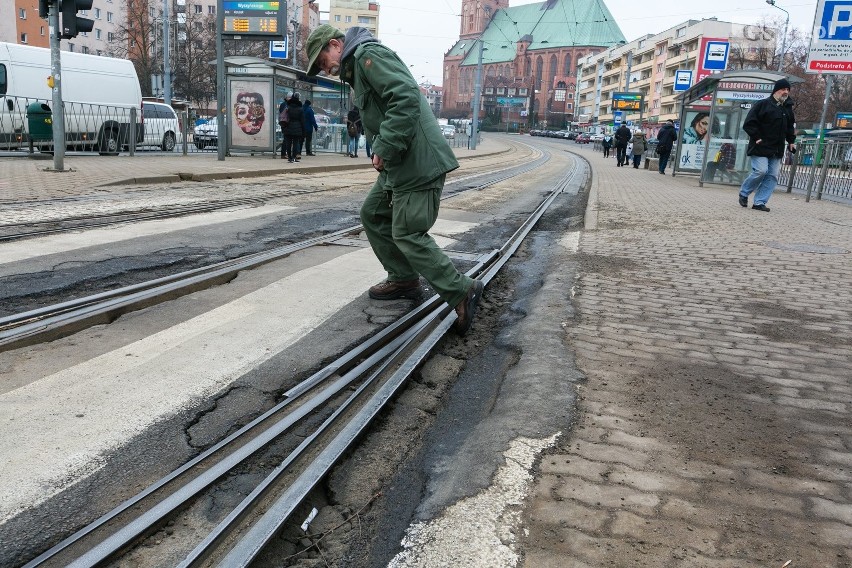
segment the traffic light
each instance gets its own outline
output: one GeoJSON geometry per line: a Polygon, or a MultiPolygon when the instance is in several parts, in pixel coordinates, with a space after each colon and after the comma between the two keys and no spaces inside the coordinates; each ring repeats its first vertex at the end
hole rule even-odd
{"type": "Polygon", "coordinates": [[[93,0],[61,0],[62,17],[61,26],[62,33],[60,38],[69,39],[76,37],[80,32],[92,32],[95,21],[77,16],[77,12],[81,10],[89,10],[92,8],[93,0]]]}
{"type": "Polygon", "coordinates": [[[49,5],[53,4],[53,0],[39,0],[39,17],[43,19],[47,19],[49,15],[49,5]]]}

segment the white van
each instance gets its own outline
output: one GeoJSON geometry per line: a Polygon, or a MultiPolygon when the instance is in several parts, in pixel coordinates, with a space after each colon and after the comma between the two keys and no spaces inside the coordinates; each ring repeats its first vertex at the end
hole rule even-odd
{"type": "MultiPolygon", "coordinates": [[[[130,109],[137,108],[137,142],[142,140],[142,99],[140,86],[132,61],[61,51],[62,93],[65,112],[65,133],[67,146],[95,150],[102,154],[117,155],[121,148],[129,145],[130,109]]],[[[28,146],[29,139],[27,108],[31,103],[40,102],[52,107],[52,92],[46,81],[51,74],[50,49],[0,42],[0,149],[14,149],[28,146]]],[[[50,140],[37,142],[40,147],[48,147],[53,144],[50,140]]]]}

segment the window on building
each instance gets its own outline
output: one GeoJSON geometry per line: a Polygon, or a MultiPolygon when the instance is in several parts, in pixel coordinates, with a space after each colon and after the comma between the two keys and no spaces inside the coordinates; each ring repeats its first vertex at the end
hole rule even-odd
{"type": "Polygon", "coordinates": [[[663,64],[661,63],[657,65],[657,73],[659,73],[663,72],[663,64]]]}
{"type": "Polygon", "coordinates": [[[19,13],[19,15],[20,19],[25,20],[27,19],[26,13],[26,9],[24,8],[20,8],[19,13]]]}
{"type": "Polygon", "coordinates": [[[89,54],[90,51],[88,47],[88,46],[82,46],[81,48],[81,52],[85,54],[89,54]]]}
{"type": "Polygon", "coordinates": [[[40,29],[40,35],[43,36],[45,35],[45,30],[44,26],[41,26],[40,29]]]}
{"type": "Polygon", "coordinates": [[[216,11],[216,6],[212,5],[210,6],[208,6],[208,14],[211,15],[215,15],[216,11]]]}
{"type": "Polygon", "coordinates": [[[334,21],[339,22],[341,21],[341,16],[339,15],[335,15],[334,17],[334,21]]]}
{"type": "Polygon", "coordinates": [[[28,34],[26,33],[21,33],[20,36],[20,43],[23,44],[27,44],[28,42],[28,34]]]}
{"type": "Polygon", "coordinates": [[[95,8],[94,11],[94,15],[95,19],[100,19],[101,17],[101,9],[99,8],[95,8]]]}
{"type": "Polygon", "coordinates": [[[683,28],[679,28],[676,32],[676,37],[684,37],[686,34],[686,27],[681,27],[683,28]]]}
{"type": "Polygon", "coordinates": [[[156,13],[154,7],[150,7],[149,10],[149,16],[152,18],[154,18],[156,13]]]}
{"type": "Polygon", "coordinates": [[[135,47],[136,45],[136,41],[134,39],[130,39],[129,41],[130,47],[135,47]]]}
{"type": "Polygon", "coordinates": [[[114,16],[112,12],[107,12],[107,22],[113,22],[113,16],[114,16]]]}
{"type": "Polygon", "coordinates": [[[658,81],[655,84],[655,93],[660,93],[661,91],[661,83],[662,82],[658,81]]]}
{"type": "Polygon", "coordinates": [[[102,51],[100,50],[96,50],[96,54],[97,56],[101,56],[102,55],[102,51]]]}
{"type": "Polygon", "coordinates": [[[639,41],[638,46],[639,48],[643,48],[645,46],[646,42],[646,40],[644,39],[639,41]]]}
{"type": "Polygon", "coordinates": [[[363,24],[372,24],[372,19],[368,17],[363,16],[359,16],[358,19],[358,23],[363,24]]]}
{"type": "Polygon", "coordinates": [[[572,110],[573,108],[573,104],[571,103],[567,103],[566,107],[568,110],[572,110]]]}
{"type": "Polygon", "coordinates": [[[208,26],[208,31],[215,33],[216,31],[216,26],[215,22],[211,22],[208,26]]]}
{"type": "Polygon", "coordinates": [[[70,52],[74,52],[75,50],[75,46],[73,43],[69,43],[68,46],[68,51],[70,52]]]}
{"type": "Polygon", "coordinates": [[[201,14],[203,10],[203,6],[197,4],[195,5],[194,6],[194,13],[197,14],[201,14]]]}
{"type": "Polygon", "coordinates": [[[352,16],[345,16],[345,23],[351,23],[352,21],[352,16]]]}
{"type": "Polygon", "coordinates": [[[199,40],[195,40],[194,43],[195,48],[200,50],[201,48],[202,50],[202,42],[199,40]]]}
{"type": "Polygon", "coordinates": [[[95,31],[95,35],[96,39],[102,39],[102,33],[101,29],[96,29],[95,31]]]}
{"type": "Polygon", "coordinates": [[[89,36],[89,32],[80,32],[79,35],[83,37],[87,37],[89,36]]]}
{"type": "Polygon", "coordinates": [[[108,36],[107,39],[109,42],[113,42],[115,39],[115,34],[112,32],[108,32],[108,36]]]}

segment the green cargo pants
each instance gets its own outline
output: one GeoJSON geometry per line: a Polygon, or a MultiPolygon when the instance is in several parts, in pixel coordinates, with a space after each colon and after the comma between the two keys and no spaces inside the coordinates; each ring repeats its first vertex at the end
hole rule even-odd
{"type": "Polygon", "coordinates": [[[385,186],[386,174],[382,172],[363,203],[360,213],[362,224],[375,254],[387,272],[389,281],[408,281],[423,276],[447,304],[454,307],[463,300],[473,282],[471,278],[459,272],[447,256],[428,233],[437,219],[441,195],[446,176],[442,175],[420,188],[399,193],[392,192],[385,186]]]}

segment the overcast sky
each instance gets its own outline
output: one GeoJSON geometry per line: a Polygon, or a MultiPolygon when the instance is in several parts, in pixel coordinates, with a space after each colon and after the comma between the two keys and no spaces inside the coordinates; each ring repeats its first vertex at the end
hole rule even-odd
{"type": "MultiPolygon", "coordinates": [[[[380,6],[379,39],[398,53],[411,67],[414,77],[420,82],[427,80],[436,85],[443,83],[442,63],[444,53],[452,46],[459,36],[461,0],[378,0],[380,6]]],[[[787,14],[761,0],[686,0],[677,3],[660,0],[604,0],[627,40],[631,41],[647,33],[656,34],[689,19],[716,17],[720,20],[744,24],[757,22],[763,17],[781,18],[782,23],[787,14]],[[668,12],[651,15],[646,12],[668,12]]],[[[790,29],[795,27],[807,32],[812,27],[817,0],[788,2],[776,0],[777,5],[790,12],[790,29]]],[[[510,0],[510,6],[539,3],[543,0],[510,0]]],[[[320,11],[328,12],[329,0],[319,0],[320,11]]]]}

